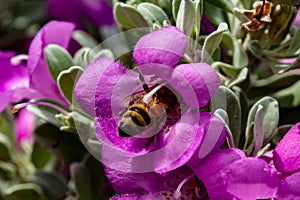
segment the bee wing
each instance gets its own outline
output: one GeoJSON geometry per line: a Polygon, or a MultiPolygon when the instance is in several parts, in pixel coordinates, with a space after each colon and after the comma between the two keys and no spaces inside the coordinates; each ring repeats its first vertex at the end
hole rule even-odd
{"type": "Polygon", "coordinates": [[[138,101],[143,98],[143,97],[146,92],[144,91],[140,91],[136,92],[128,96],[123,99],[122,104],[125,107],[127,107],[133,104],[133,103],[138,101]]]}

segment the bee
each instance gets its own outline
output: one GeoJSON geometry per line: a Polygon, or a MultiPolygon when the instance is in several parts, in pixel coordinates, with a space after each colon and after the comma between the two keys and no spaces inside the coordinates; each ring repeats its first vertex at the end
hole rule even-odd
{"type": "Polygon", "coordinates": [[[179,100],[177,95],[170,89],[166,85],[160,84],[156,84],[149,88],[147,85],[143,84],[144,90],[135,93],[125,98],[123,102],[127,105],[126,109],[121,113],[122,117],[119,126],[119,136],[123,137],[136,136],[142,136],[145,132],[149,137],[149,134],[153,135],[165,125],[170,125],[175,123],[180,117],[181,109],[179,100]]]}

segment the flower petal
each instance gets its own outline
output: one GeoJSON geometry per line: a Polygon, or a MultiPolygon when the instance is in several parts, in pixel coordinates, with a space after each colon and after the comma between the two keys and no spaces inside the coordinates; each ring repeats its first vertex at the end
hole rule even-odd
{"type": "Polygon", "coordinates": [[[105,167],[106,176],[113,187],[115,192],[119,194],[133,194],[154,193],[167,190],[176,188],[180,182],[187,177],[193,173],[189,168],[185,166],[169,172],[168,173],[160,174],[155,172],[139,173],[128,173],[117,170],[115,170],[105,167]]]}
{"type": "MultiPolygon", "coordinates": [[[[212,67],[205,63],[191,63],[189,64],[184,64],[180,65],[175,68],[175,72],[176,72],[182,76],[187,80],[197,96],[198,101],[198,105],[200,108],[205,106],[210,100],[216,91],[220,83],[218,75],[212,67]]],[[[183,93],[187,93],[188,96],[188,91],[184,90],[180,90],[180,94],[184,96],[183,93]]],[[[194,107],[196,105],[191,105],[193,104],[189,102],[187,102],[190,106],[194,107]]]]}
{"type": "MultiPolygon", "coordinates": [[[[80,77],[77,82],[74,89],[75,97],[76,101],[79,103],[83,110],[92,116],[95,116],[95,100],[96,88],[100,78],[102,74],[106,69],[113,61],[113,60],[105,58],[100,58],[89,65],[85,68],[84,72],[80,77]]],[[[104,87],[107,83],[103,83],[104,87]]]]}
{"type": "Polygon", "coordinates": [[[231,164],[226,176],[227,178],[227,191],[229,192],[239,199],[251,200],[254,199],[266,199],[275,197],[279,184],[279,178],[277,172],[271,167],[263,160],[259,158],[245,158],[235,162],[231,164]]]}
{"type": "Polygon", "coordinates": [[[190,163],[188,164],[198,177],[204,184],[207,190],[208,195],[210,199],[214,200],[215,199],[222,199],[226,200],[228,199],[232,199],[232,196],[226,190],[226,180],[224,176],[226,172],[232,163],[245,157],[244,152],[238,149],[229,148],[227,149],[223,149],[216,152],[210,154],[206,157],[200,162],[196,163],[190,163]]]}
{"type": "Polygon", "coordinates": [[[140,38],[137,43],[134,50],[133,55],[135,61],[138,66],[140,65],[153,63],[164,64],[173,67],[179,62],[181,58],[185,51],[188,39],[183,33],[176,28],[172,26],[168,26],[161,29],[152,32],[140,38]]]}
{"type": "Polygon", "coordinates": [[[150,75],[158,77],[164,80],[174,88],[182,97],[185,103],[193,109],[196,109],[205,106],[210,100],[212,96],[216,91],[219,85],[219,79],[217,74],[210,66],[205,63],[193,63],[189,64],[185,64],[177,66],[175,70],[170,67],[166,65],[160,64],[150,64],[140,65],[139,68],[144,75],[150,75]]]}
{"type": "Polygon", "coordinates": [[[24,141],[28,142],[32,142],[33,138],[33,134],[34,122],[35,118],[33,114],[30,112],[26,110],[26,108],[23,109],[17,114],[15,126],[16,133],[17,143],[21,148],[21,143],[24,141]]]}
{"type": "Polygon", "coordinates": [[[12,52],[0,52],[0,61],[1,65],[0,76],[0,93],[3,92],[14,89],[19,88],[29,87],[29,78],[28,71],[26,67],[22,62],[18,65],[12,65],[11,62],[11,58],[15,56],[16,55],[12,52]]]}
{"type": "Polygon", "coordinates": [[[36,35],[31,44],[29,48],[29,57],[27,65],[29,70],[30,76],[30,87],[37,89],[39,91],[45,95],[45,97],[54,99],[64,104],[64,105],[68,105],[58,88],[58,87],[55,81],[52,77],[47,66],[47,64],[43,55],[43,51],[45,47],[49,44],[56,44],[62,46],[63,48],[67,48],[71,40],[71,36],[73,31],[75,27],[73,23],[55,21],[51,21],[44,26],[36,35]]]}
{"type": "Polygon", "coordinates": [[[277,170],[284,173],[292,173],[299,170],[300,168],[300,123],[298,123],[292,127],[286,134],[283,138],[277,145],[273,153],[274,164],[277,170]]]}
{"type": "Polygon", "coordinates": [[[276,198],[276,199],[285,200],[296,199],[300,199],[300,192],[299,188],[300,178],[300,172],[296,172],[298,173],[293,174],[285,179],[282,183],[277,193],[276,198]]]}

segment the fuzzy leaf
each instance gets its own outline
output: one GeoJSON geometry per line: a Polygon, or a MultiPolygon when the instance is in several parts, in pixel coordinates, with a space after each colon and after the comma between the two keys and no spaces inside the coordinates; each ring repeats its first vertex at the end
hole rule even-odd
{"type": "Polygon", "coordinates": [[[137,9],[147,21],[150,24],[156,24],[160,26],[161,27],[163,27],[164,23],[165,20],[167,24],[171,24],[169,19],[165,12],[159,7],[154,4],[145,2],[146,3],[142,3],[137,6],[137,9]]]}
{"type": "Polygon", "coordinates": [[[211,5],[221,9],[227,12],[232,13],[233,13],[234,4],[233,4],[231,0],[213,0],[215,1],[209,0],[205,0],[206,3],[211,4],[211,5]]]}
{"type": "Polygon", "coordinates": [[[74,66],[70,68],[61,72],[58,77],[57,80],[58,85],[60,90],[63,95],[68,101],[71,105],[73,102],[73,92],[75,84],[75,82],[80,75],[82,74],[83,70],[81,67],[77,66],[74,66]]]}
{"type": "Polygon", "coordinates": [[[80,30],[75,30],[77,31],[74,31],[72,36],[74,40],[78,42],[82,47],[91,48],[91,49],[95,48],[98,44],[97,40],[91,36],[91,35],[84,31],[80,30]]]}
{"type": "Polygon", "coordinates": [[[88,169],[83,163],[79,163],[75,162],[77,163],[72,163],[70,167],[71,174],[71,178],[73,179],[78,195],[78,200],[93,200],[92,190],[90,177],[88,169]]]}
{"type": "Polygon", "coordinates": [[[147,21],[145,19],[137,10],[137,9],[130,5],[118,2],[118,3],[115,4],[114,9],[114,15],[118,23],[127,29],[132,29],[144,27],[149,27],[149,25],[147,21]]]}
{"type": "Polygon", "coordinates": [[[53,44],[49,44],[44,50],[44,53],[46,58],[49,69],[51,74],[54,79],[55,81],[60,72],[69,68],[74,65],[71,55],[63,48],[58,45],[53,44]]]}
{"type": "Polygon", "coordinates": [[[226,23],[221,23],[218,27],[218,29],[212,33],[205,39],[202,52],[201,58],[201,62],[206,62],[210,59],[214,52],[220,44],[222,40],[223,34],[224,32],[228,30],[228,27],[226,23]]]}
{"type": "Polygon", "coordinates": [[[277,92],[273,95],[274,98],[278,100],[280,106],[283,107],[296,107],[300,105],[300,92],[299,94],[300,88],[300,81],[297,82],[291,86],[281,90],[277,92]]]}
{"type": "Polygon", "coordinates": [[[12,186],[8,188],[4,191],[4,196],[5,200],[22,200],[26,199],[35,200],[44,200],[46,199],[44,195],[43,196],[43,192],[39,186],[35,184],[29,183],[25,183],[21,184],[17,184],[12,186]]]}
{"type": "Polygon", "coordinates": [[[270,97],[264,97],[255,103],[249,112],[247,124],[246,139],[246,144],[250,144],[252,140],[252,139],[248,137],[251,135],[249,131],[250,131],[252,126],[254,125],[255,127],[256,116],[259,108],[262,106],[263,111],[264,109],[263,121],[264,137],[263,144],[266,144],[273,136],[277,127],[279,119],[279,112],[278,103],[274,98],[270,97]]]}
{"type": "Polygon", "coordinates": [[[176,22],[178,14],[178,13],[181,2],[181,0],[172,0],[172,11],[173,17],[176,22]]]}
{"type": "Polygon", "coordinates": [[[182,0],[180,4],[176,21],[176,27],[178,28],[184,33],[188,36],[190,36],[193,30],[193,25],[195,21],[195,6],[192,0],[182,0]]]}
{"type": "Polygon", "coordinates": [[[211,101],[211,110],[214,111],[218,109],[222,109],[223,110],[227,113],[229,121],[228,120],[228,125],[232,133],[235,145],[236,146],[238,146],[239,141],[241,132],[241,108],[240,103],[236,95],[228,88],[224,86],[220,86],[217,91],[213,97],[211,101]]]}

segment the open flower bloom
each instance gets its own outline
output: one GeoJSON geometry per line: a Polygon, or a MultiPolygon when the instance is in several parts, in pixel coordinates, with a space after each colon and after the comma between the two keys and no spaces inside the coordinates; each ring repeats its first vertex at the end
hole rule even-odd
{"type": "Polygon", "coordinates": [[[70,46],[72,33],[74,31],[75,25],[71,23],[67,22],[59,21],[51,21],[42,27],[42,28],[36,35],[33,40],[29,48],[28,59],[27,64],[29,72],[30,80],[30,87],[38,91],[42,94],[44,98],[49,98],[57,101],[61,103],[66,106],[68,105],[65,99],[62,95],[57,85],[56,80],[53,79],[48,68],[46,60],[44,56],[44,49],[47,45],[51,44],[55,44],[60,46],[66,49],[70,46]]]}
{"type": "Polygon", "coordinates": [[[88,20],[97,26],[110,25],[114,24],[113,14],[111,6],[104,0],[49,0],[47,7],[47,11],[49,16],[55,19],[67,21],[75,23],[78,27],[83,27],[87,20],[88,20]]]}
{"type": "Polygon", "coordinates": [[[0,68],[1,66],[0,75],[0,113],[11,103],[17,103],[25,99],[40,97],[40,93],[33,89],[29,88],[29,74],[28,69],[25,64],[21,62],[17,65],[12,65],[11,60],[16,54],[12,52],[0,52],[0,68]]]}
{"type": "MultiPolygon", "coordinates": [[[[133,54],[138,69],[142,74],[148,88],[143,87],[136,72],[125,67],[121,63],[103,58],[96,61],[89,66],[80,78],[75,88],[76,99],[85,110],[95,117],[95,132],[98,139],[102,144],[101,158],[103,163],[110,168],[130,173],[141,173],[154,171],[160,173],[168,172],[185,164],[199,147],[205,134],[204,127],[200,122],[201,113],[193,111],[207,104],[219,85],[219,79],[217,74],[207,63],[195,63],[176,65],[184,54],[188,39],[184,34],[174,27],[169,26],[145,35],[137,42],[133,54]],[[95,112],[91,112],[91,105],[95,105],[95,112]],[[93,74],[99,74],[97,80],[93,74]],[[139,108],[145,105],[145,111],[139,108]],[[135,106],[138,101],[139,106],[135,106]],[[89,105],[86,109],[84,105],[89,105]]],[[[224,132],[222,128],[219,133],[215,133],[218,139],[224,132]]]]}

